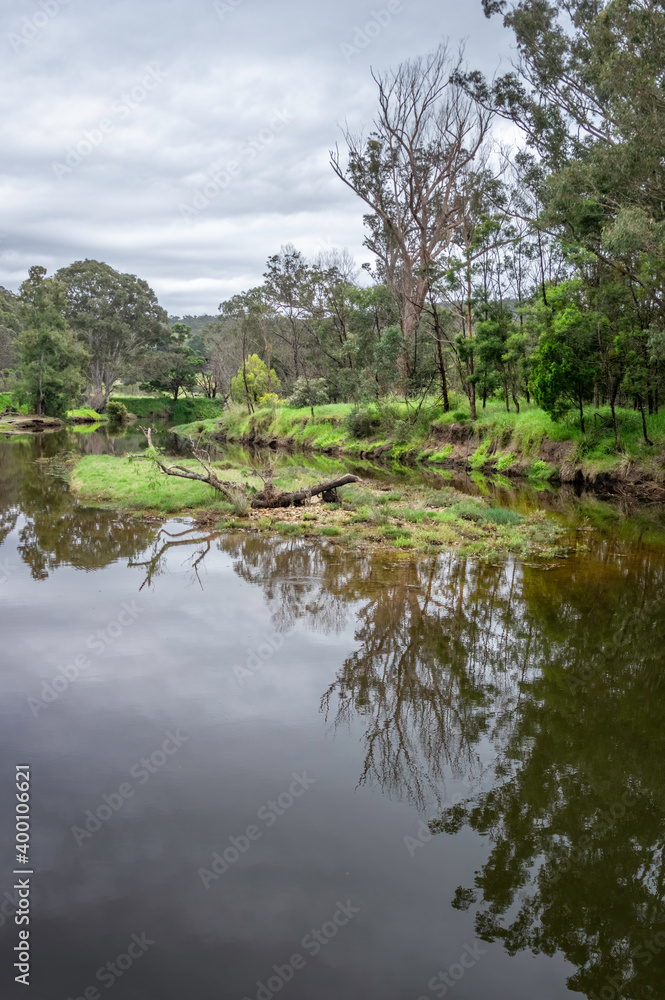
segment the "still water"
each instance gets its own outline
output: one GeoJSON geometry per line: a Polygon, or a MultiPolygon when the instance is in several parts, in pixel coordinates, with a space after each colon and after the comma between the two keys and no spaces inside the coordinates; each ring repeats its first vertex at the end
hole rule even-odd
{"type": "MultiPolygon", "coordinates": [[[[572,995],[598,1000],[665,998],[665,684],[665,550],[609,530],[589,534],[589,551],[546,570],[517,562],[483,563],[446,554],[411,560],[294,539],[192,532],[187,522],[151,523],[76,505],[52,459],[63,446],[62,436],[0,441],[0,776],[0,995],[47,1000],[182,1000],[314,1000],[377,998],[384,1000],[559,1000],[572,995]],[[31,768],[31,986],[14,983],[14,767],[31,768]]],[[[102,445],[127,450],[132,440],[102,445]]]]}

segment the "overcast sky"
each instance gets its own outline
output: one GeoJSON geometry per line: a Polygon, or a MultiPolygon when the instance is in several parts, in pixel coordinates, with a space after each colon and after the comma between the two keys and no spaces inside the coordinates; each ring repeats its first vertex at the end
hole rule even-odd
{"type": "Polygon", "coordinates": [[[310,257],[325,248],[347,246],[359,262],[369,258],[363,247],[362,204],[331,172],[327,152],[340,138],[339,124],[346,120],[353,126],[370,123],[376,101],[369,65],[381,70],[434,48],[443,38],[466,39],[468,63],[491,74],[510,53],[510,40],[496,20],[486,21],[479,0],[394,0],[363,3],[348,0],[23,0],[2,6],[0,77],[0,284],[16,290],[32,264],[43,264],[50,272],[77,259],[94,258],[147,279],[171,314],[215,312],[221,299],[259,283],[267,257],[289,241],[310,257]]]}

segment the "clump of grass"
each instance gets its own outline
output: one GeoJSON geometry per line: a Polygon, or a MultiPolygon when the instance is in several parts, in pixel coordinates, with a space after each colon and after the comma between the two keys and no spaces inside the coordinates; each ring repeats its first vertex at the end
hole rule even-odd
{"type": "Polygon", "coordinates": [[[400,527],[388,527],[383,529],[383,534],[385,538],[392,540],[400,538],[410,539],[413,533],[407,529],[400,527]]]}
{"type": "Polygon", "coordinates": [[[376,503],[380,505],[384,505],[391,502],[395,502],[399,501],[403,499],[403,494],[399,492],[393,492],[382,493],[380,496],[376,498],[376,503]]]}
{"type": "Polygon", "coordinates": [[[475,499],[470,499],[453,504],[451,510],[455,516],[464,520],[473,521],[481,521],[486,513],[486,508],[482,503],[475,499]]]}
{"type": "Polygon", "coordinates": [[[410,522],[416,524],[422,522],[425,516],[425,510],[408,507],[401,509],[400,514],[401,517],[410,522]]]}
{"type": "Polygon", "coordinates": [[[274,526],[280,535],[285,536],[298,536],[304,534],[304,527],[298,523],[292,522],[277,522],[274,526]]]}
{"type": "Polygon", "coordinates": [[[240,489],[234,489],[231,491],[232,497],[231,506],[234,514],[241,517],[245,517],[248,515],[251,508],[251,501],[245,492],[240,489]]]}
{"type": "Polygon", "coordinates": [[[337,537],[341,535],[342,531],[339,527],[332,525],[325,525],[327,526],[322,526],[316,529],[316,533],[324,536],[331,537],[337,537]]]}
{"type": "Polygon", "coordinates": [[[514,525],[521,524],[524,520],[524,516],[518,512],[510,509],[502,508],[493,508],[483,513],[483,520],[500,525],[514,525]]]}

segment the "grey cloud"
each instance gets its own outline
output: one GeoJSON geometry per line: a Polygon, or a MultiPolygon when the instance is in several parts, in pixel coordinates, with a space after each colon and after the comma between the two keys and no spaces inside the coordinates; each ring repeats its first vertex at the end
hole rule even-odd
{"type": "Polygon", "coordinates": [[[352,0],[314,4],[300,0],[218,0],[218,10],[207,0],[85,3],[81,0],[22,0],[3,15],[0,34],[5,50],[0,67],[0,149],[0,230],[8,235],[0,243],[0,283],[17,289],[31,264],[40,262],[52,270],[79,258],[94,257],[148,279],[170,312],[214,311],[222,298],[260,281],[266,257],[289,240],[311,255],[327,245],[347,245],[360,261],[368,258],[362,246],[362,205],[331,175],[327,151],[340,138],[339,123],[369,123],[375,106],[369,64],[381,69],[431,49],[445,34],[456,40],[466,36],[469,61],[492,73],[509,50],[509,38],[483,16],[479,0],[468,5],[430,0],[402,0],[401,11],[390,13],[387,2],[358,4],[352,0]],[[188,220],[181,208],[233,162],[239,166],[231,178],[188,220]],[[16,45],[27,25],[37,26],[34,37],[16,45]],[[282,115],[284,128],[270,128],[276,112],[282,115]],[[152,87],[143,86],[153,66],[152,87]]]}

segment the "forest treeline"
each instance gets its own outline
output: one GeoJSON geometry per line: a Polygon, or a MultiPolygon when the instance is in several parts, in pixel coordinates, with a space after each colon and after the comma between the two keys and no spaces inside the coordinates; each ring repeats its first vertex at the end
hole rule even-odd
{"type": "Polygon", "coordinates": [[[532,399],[555,419],[570,411],[584,429],[584,405],[609,406],[617,448],[621,443],[616,407],[634,407],[641,415],[644,440],[650,444],[648,419],[663,404],[665,350],[665,8],[652,0],[569,0],[555,5],[539,0],[484,0],[486,16],[500,18],[515,36],[517,58],[509,71],[490,80],[467,66],[463,53],[447,45],[374,78],[377,94],[376,115],[363,134],[344,132],[344,141],[330,153],[333,171],[360,199],[372,263],[359,270],[347,250],[330,250],[310,260],[289,244],[267,261],[262,283],[222,303],[216,317],[168,318],[147,282],[95,261],[77,262],[47,278],[44,268],[33,267],[17,295],[1,290],[0,365],[4,388],[39,412],[58,413],[79,399],[102,411],[118,382],[173,394],[197,392],[224,401],[233,398],[252,409],[282,399],[300,407],[397,395],[410,403],[434,396],[447,411],[453,391],[467,395],[472,420],[489,399],[499,397],[510,410],[532,399]],[[511,146],[497,142],[501,120],[510,123],[511,146]]]}

